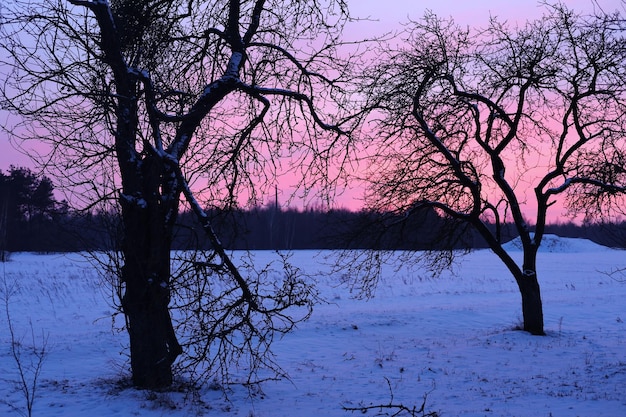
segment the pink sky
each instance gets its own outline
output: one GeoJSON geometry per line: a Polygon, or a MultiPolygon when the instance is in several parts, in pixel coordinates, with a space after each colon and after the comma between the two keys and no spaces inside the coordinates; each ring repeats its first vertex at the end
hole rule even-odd
{"type": "MultiPolygon", "coordinates": [[[[412,2],[404,0],[348,0],[353,17],[368,18],[373,21],[355,23],[349,36],[354,39],[386,33],[401,27],[400,22],[406,22],[410,19],[418,20],[429,10],[442,17],[452,17],[459,24],[474,27],[487,26],[490,17],[496,17],[500,20],[515,24],[523,25],[526,21],[540,18],[545,11],[538,0],[519,0],[515,1],[495,0],[475,0],[471,1],[449,0],[425,0],[412,2]]],[[[568,0],[563,2],[570,8],[578,12],[585,13],[601,10],[608,13],[618,10],[622,11],[626,10],[626,0],[568,0]]],[[[548,222],[567,221],[566,210],[559,201],[548,210],[548,222]]],[[[348,207],[354,207],[359,197],[359,190],[353,190],[337,200],[338,204],[348,207]]],[[[530,197],[528,206],[524,209],[529,213],[529,220],[534,223],[534,198],[530,197]]]]}
{"type": "MultiPolygon", "coordinates": [[[[472,26],[482,26],[486,25],[490,16],[496,16],[503,20],[523,24],[526,20],[540,17],[543,11],[537,0],[519,0],[515,1],[495,0],[428,0],[418,1],[396,0],[348,0],[353,16],[372,19],[374,21],[364,22],[349,26],[346,35],[351,39],[359,39],[365,36],[372,36],[399,29],[401,22],[406,22],[408,18],[417,19],[423,16],[426,10],[430,10],[443,17],[451,16],[460,24],[472,26]]],[[[18,151],[9,143],[4,133],[0,132],[0,170],[6,172],[10,165],[33,167],[29,158],[18,151]]],[[[626,8],[624,0],[566,0],[567,6],[582,12],[589,12],[599,7],[607,13],[618,9],[622,10],[626,8]]],[[[358,197],[362,194],[358,189],[345,194],[338,201],[338,206],[351,207],[359,207],[358,197]]],[[[5,122],[6,114],[0,111],[0,122],[5,122]]],[[[552,210],[552,221],[558,216],[557,210],[552,210]]],[[[281,195],[286,195],[291,191],[285,190],[281,195]]]]}
{"type": "MultiPolygon", "coordinates": [[[[399,27],[399,22],[405,22],[407,18],[418,19],[422,16],[426,10],[431,10],[441,16],[452,16],[459,23],[474,26],[480,26],[486,24],[490,15],[521,23],[527,19],[531,19],[540,16],[542,11],[537,0],[519,0],[515,1],[497,0],[426,0],[418,1],[396,0],[348,0],[352,14],[358,17],[368,17],[377,21],[367,22],[360,22],[358,26],[352,27],[355,35],[383,33],[399,27]]],[[[30,159],[18,151],[7,141],[6,134],[0,132],[0,170],[6,171],[10,165],[23,166],[32,166],[30,159]]],[[[625,7],[623,0],[567,0],[567,5],[575,10],[584,11],[590,11],[599,6],[606,12],[625,7]]],[[[5,122],[6,114],[0,111],[0,121],[5,122]]]]}
{"type": "MultiPolygon", "coordinates": [[[[369,17],[378,21],[372,22],[360,22],[357,26],[351,27],[354,35],[365,34],[371,35],[386,32],[399,27],[399,23],[406,21],[408,17],[419,20],[426,10],[431,10],[441,16],[452,16],[459,23],[474,26],[480,26],[486,23],[490,15],[521,23],[527,19],[531,19],[540,16],[542,12],[537,0],[519,0],[515,1],[497,0],[426,0],[418,1],[396,0],[348,0],[353,15],[364,18],[369,17]]],[[[0,133],[0,170],[6,171],[10,165],[23,166],[32,166],[30,159],[16,150],[8,142],[4,133],[0,133]]],[[[623,10],[625,6],[623,0],[567,0],[566,4],[573,9],[581,11],[591,11],[598,6],[608,12],[617,9],[623,10]]],[[[7,115],[0,111],[0,121],[4,122],[7,115]]]]}

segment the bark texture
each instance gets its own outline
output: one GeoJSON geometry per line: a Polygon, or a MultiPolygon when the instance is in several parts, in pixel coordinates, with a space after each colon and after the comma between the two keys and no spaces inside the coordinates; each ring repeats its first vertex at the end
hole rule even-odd
{"type": "Polygon", "coordinates": [[[162,164],[155,158],[146,158],[143,162],[142,179],[143,191],[135,197],[122,195],[121,199],[125,233],[123,246],[124,264],[122,271],[122,284],[125,290],[122,302],[130,338],[131,364],[134,386],[152,389],[167,387],[172,384],[172,374],[171,365],[182,352],[174,331],[169,311],[170,293],[170,254],[173,226],[176,216],[177,205],[176,200],[175,180],[167,184],[162,178],[172,178],[167,175],[162,164]]]}
{"type": "Polygon", "coordinates": [[[523,327],[524,330],[534,335],[545,335],[542,303],[540,291],[540,287],[538,282],[536,273],[526,273],[522,279],[518,282],[522,299],[523,327]]]}

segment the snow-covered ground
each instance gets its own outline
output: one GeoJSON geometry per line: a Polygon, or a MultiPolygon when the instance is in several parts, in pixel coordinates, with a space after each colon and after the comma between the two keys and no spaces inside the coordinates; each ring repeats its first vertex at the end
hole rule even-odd
{"type": "MultiPolygon", "coordinates": [[[[119,382],[127,375],[126,334],[119,331],[121,316],[113,323],[107,293],[91,266],[77,255],[13,254],[11,262],[0,264],[1,300],[9,295],[9,310],[25,365],[29,363],[29,346],[41,346],[47,334],[47,352],[35,398],[32,416],[126,416],[227,416],[231,417],[350,416],[343,408],[393,403],[419,408],[425,399],[425,411],[444,416],[626,416],[626,283],[606,274],[626,264],[626,252],[600,247],[586,240],[549,238],[551,250],[540,253],[539,262],[547,336],[538,338],[513,329],[521,323],[521,304],[516,285],[499,260],[487,250],[471,253],[454,271],[432,280],[427,272],[388,269],[372,301],[354,300],[336,276],[320,278],[320,291],[331,303],[317,307],[311,319],[274,345],[279,362],[292,379],[267,383],[252,392],[241,386],[230,386],[228,398],[210,388],[195,394],[136,391],[119,382]]],[[[0,416],[20,415],[26,411],[24,395],[15,382],[19,377],[12,355],[3,301],[0,317],[0,416]]],[[[294,252],[291,262],[310,272],[320,269],[321,254],[311,251],[294,252]]],[[[371,410],[367,415],[392,415],[398,409],[371,410]]],[[[273,255],[269,253],[256,253],[259,260],[273,255]]]]}

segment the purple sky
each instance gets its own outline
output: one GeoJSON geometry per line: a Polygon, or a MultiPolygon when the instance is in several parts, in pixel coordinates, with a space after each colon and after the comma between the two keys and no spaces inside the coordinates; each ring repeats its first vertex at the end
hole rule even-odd
{"type": "MultiPolygon", "coordinates": [[[[431,0],[412,1],[402,0],[348,0],[352,14],[356,17],[369,17],[380,21],[376,23],[369,23],[372,29],[377,29],[381,32],[397,26],[398,22],[406,21],[407,17],[418,19],[423,16],[426,10],[430,10],[442,17],[452,16],[458,23],[474,26],[481,26],[487,23],[490,16],[495,16],[508,21],[522,23],[528,19],[536,18],[542,15],[542,9],[538,0],[431,0]]],[[[599,7],[606,12],[611,12],[617,9],[623,10],[625,6],[624,0],[566,0],[565,4],[576,11],[589,12],[599,7]]]]}
{"type": "MultiPolygon", "coordinates": [[[[15,147],[8,141],[6,133],[0,130],[0,169],[4,172],[8,171],[8,170],[11,165],[20,166],[32,167],[33,164],[27,156],[15,149],[15,147]]],[[[6,114],[0,110],[0,118],[2,124],[6,119],[6,114]]]]}
{"type": "MultiPolygon", "coordinates": [[[[349,36],[372,35],[384,33],[399,27],[399,23],[407,20],[407,18],[418,19],[422,16],[426,10],[430,10],[443,17],[452,16],[458,23],[474,26],[481,26],[486,24],[490,15],[497,16],[503,19],[522,23],[527,19],[531,19],[540,16],[542,12],[537,0],[519,0],[515,1],[501,0],[424,0],[420,1],[402,0],[348,0],[353,15],[357,17],[368,17],[377,21],[365,22],[360,22],[349,36]]],[[[8,142],[4,133],[0,133],[0,169],[4,171],[12,164],[19,166],[31,166],[30,159],[17,151],[8,142]]],[[[619,8],[624,11],[626,0],[566,0],[566,4],[573,9],[581,11],[591,11],[597,6],[608,12],[619,8]]],[[[0,122],[4,122],[6,115],[0,112],[0,122]]]]}
{"type": "MultiPolygon", "coordinates": [[[[402,0],[348,0],[353,17],[369,18],[373,21],[362,22],[348,27],[346,35],[351,39],[359,39],[391,31],[400,27],[400,22],[406,22],[408,18],[415,19],[421,18],[426,10],[430,10],[442,17],[453,17],[457,23],[472,26],[482,26],[486,25],[490,16],[496,16],[503,20],[523,24],[526,20],[540,17],[543,11],[537,0],[519,0],[515,1],[501,0],[424,0],[420,1],[402,0]]],[[[0,170],[5,171],[12,165],[32,167],[29,158],[16,150],[8,141],[5,133],[0,132],[0,170]]],[[[589,12],[599,7],[606,12],[611,12],[617,9],[626,10],[626,0],[566,0],[567,6],[581,12],[589,12]]],[[[6,119],[6,114],[0,111],[0,123],[4,123],[6,119]]]]}

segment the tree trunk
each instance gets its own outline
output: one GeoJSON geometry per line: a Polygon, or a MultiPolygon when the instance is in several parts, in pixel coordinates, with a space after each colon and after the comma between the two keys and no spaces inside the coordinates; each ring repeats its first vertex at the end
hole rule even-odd
{"type": "Polygon", "coordinates": [[[545,335],[544,330],[544,324],[542,304],[540,289],[536,274],[533,270],[531,273],[527,270],[519,282],[519,286],[522,299],[523,324],[524,330],[534,335],[545,335]]]}
{"type": "MultiPolygon", "coordinates": [[[[147,251],[156,250],[156,246],[163,245],[159,238],[143,242],[141,245],[127,247],[125,251],[125,263],[122,274],[126,286],[122,303],[126,317],[130,341],[130,352],[132,375],[134,385],[141,388],[157,389],[169,387],[172,382],[171,366],[176,358],[182,351],[175,336],[169,312],[169,252],[162,262],[152,258],[146,263],[141,255],[147,251]]],[[[127,231],[145,236],[145,230],[127,231]]]]}
{"type": "MultiPolygon", "coordinates": [[[[474,225],[485,239],[495,254],[502,260],[514,277],[518,286],[522,300],[523,326],[523,330],[535,335],[545,335],[542,302],[540,288],[537,276],[536,260],[539,247],[527,232],[522,240],[523,252],[523,262],[522,269],[519,268],[519,264],[506,252],[499,242],[494,237],[489,229],[480,220],[476,220],[474,225]]],[[[518,230],[523,229],[519,226],[518,230]]]]}
{"type": "Polygon", "coordinates": [[[534,335],[545,335],[542,303],[540,289],[537,274],[536,262],[538,247],[533,240],[529,240],[523,246],[524,257],[521,275],[516,277],[522,299],[522,308],[524,324],[524,330],[534,335]]]}
{"type": "Polygon", "coordinates": [[[144,160],[143,184],[144,192],[136,197],[124,195],[121,198],[122,212],[125,232],[123,248],[125,265],[122,269],[122,281],[125,288],[122,304],[126,318],[130,341],[130,352],[133,383],[137,387],[151,389],[164,389],[172,384],[172,371],[171,366],[182,350],[176,338],[169,311],[170,291],[170,255],[172,236],[172,228],[176,210],[172,213],[162,193],[167,187],[161,182],[164,177],[163,172],[154,161],[144,160]]]}

